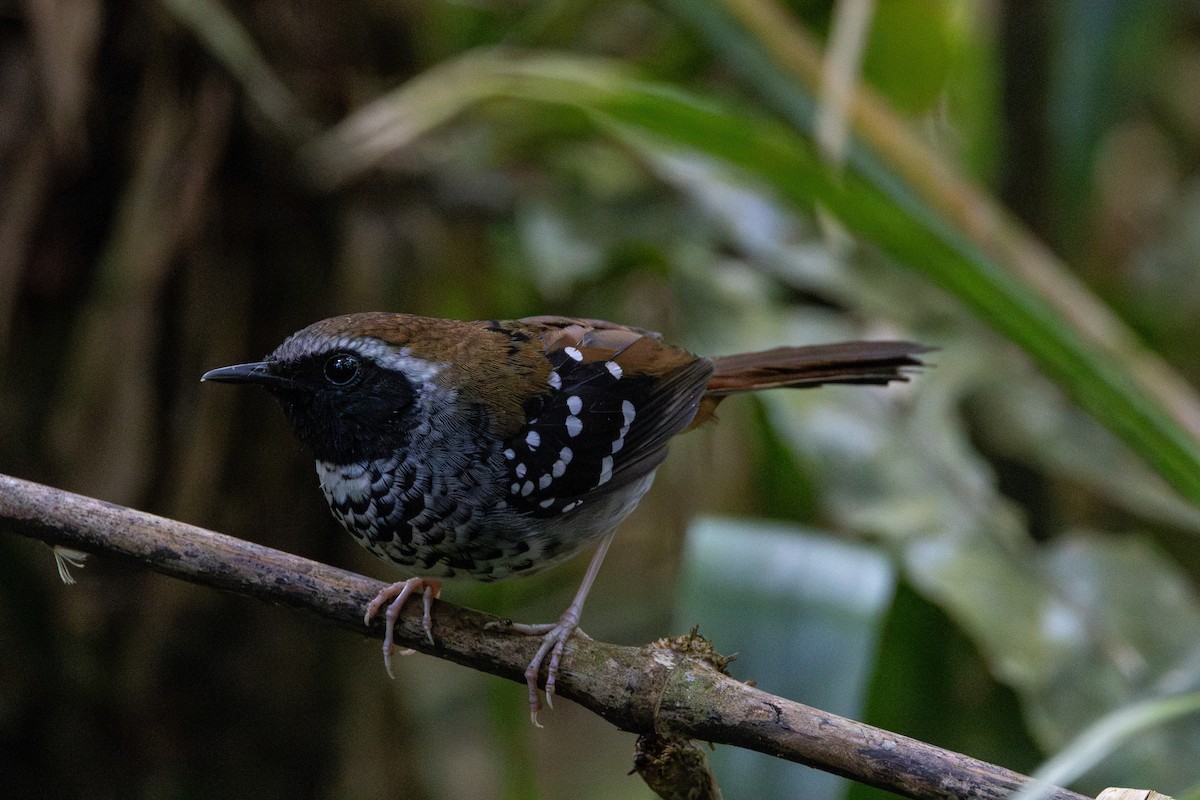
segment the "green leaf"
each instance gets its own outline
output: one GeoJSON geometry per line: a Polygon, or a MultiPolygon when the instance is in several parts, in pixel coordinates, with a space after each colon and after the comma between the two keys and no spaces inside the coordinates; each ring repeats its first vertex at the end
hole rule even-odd
{"type": "MultiPolygon", "coordinates": [[[[1148,737],[1153,743],[1157,731],[1170,723],[1200,714],[1200,691],[1187,694],[1131,704],[1120,708],[1097,721],[1034,773],[1033,777],[1044,784],[1033,784],[1013,795],[1013,800],[1041,800],[1049,791],[1049,787],[1067,785],[1094,768],[1110,759],[1123,748],[1132,744],[1137,737],[1148,737]]],[[[1143,749],[1153,749],[1145,747],[1148,742],[1142,741],[1143,749]]],[[[1163,753],[1150,753],[1162,757],[1163,753]]],[[[1187,772],[1191,771],[1189,762],[1187,772]]]]}
{"type": "MultiPolygon", "coordinates": [[[[719,648],[737,649],[738,657],[729,670],[743,679],[753,679],[765,691],[796,698],[821,709],[851,717],[860,717],[882,626],[896,586],[890,561],[876,550],[860,545],[836,541],[825,532],[745,520],[708,518],[696,521],[689,529],[680,576],[677,627],[686,629],[700,622],[701,632],[719,648]]],[[[780,797],[837,798],[845,793],[844,779],[735,748],[721,748],[713,754],[713,767],[725,785],[738,787],[739,794],[749,797],[780,797]]]]}
{"type": "MultiPolygon", "coordinates": [[[[1017,509],[997,491],[990,466],[969,447],[957,413],[964,388],[973,385],[981,359],[963,359],[925,374],[903,410],[884,393],[848,392],[778,393],[764,397],[776,427],[816,475],[827,511],[835,526],[868,533],[894,546],[907,581],[944,610],[978,647],[995,675],[1018,693],[1034,738],[1049,751],[1066,747],[1077,734],[1106,714],[1148,699],[1168,699],[1200,686],[1200,602],[1183,574],[1139,537],[1116,539],[1079,531],[1043,545],[1034,544],[1017,509]]],[[[1167,791],[1186,783],[1199,755],[1200,719],[1193,717],[1147,733],[1106,761],[1099,779],[1141,774],[1145,783],[1167,791]]]]}

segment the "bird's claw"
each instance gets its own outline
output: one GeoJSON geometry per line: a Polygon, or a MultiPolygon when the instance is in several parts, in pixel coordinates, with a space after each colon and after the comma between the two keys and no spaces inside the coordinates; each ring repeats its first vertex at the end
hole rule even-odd
{"type": "MultiPolygon", "coordinates": [[[[394,629],[404,605],[414,592],[421,589],[423,601],[423,612],[422,626],[430,645],[434,644],[432,616],[432,603],[441,593],[441,582],[420,578],[411,578],[387,586],[380,590],[367,606],[364,616],[364,623],[369,625],[386,603],[385,620],[385,635],[382,648],[383,652],[385,669],[390,677],[394,679],[391,658],[396,649],[394,642],[394,629]]],[[[400,650],[400,655],[409,655],[416,651],[411,649],[400,650]]]]}
{"type": "Polygon", "coordinates": [[[542,665],[548,655],[547,676],[544,686],[545,705],[552,709],[561,659],[567,643],[572,636],[577,634],[586,639],[591,638],[578,629],[578,615],[568,610],[558,623],[529,625],[521,624],[514,624],[514,628],[522,632],[542,636],[542,643],[524,672],[529,694],[529,703],[532,723],[537,727],[542,727],[536,716],[543,706],[537,683],[542,665]]]}

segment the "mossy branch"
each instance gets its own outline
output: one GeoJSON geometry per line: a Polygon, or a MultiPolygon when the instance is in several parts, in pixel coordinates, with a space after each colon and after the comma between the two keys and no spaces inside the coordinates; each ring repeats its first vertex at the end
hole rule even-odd
{"type": "MultiPolygon", "coordinates": [[[[771,695],[724,674],[721,660],[695,647],[697,639],[682,637],[637,648],[576,639],[567,648],[558,682],[558,694],[583,705],[621,729],[655,740],[682,742],[692,739],[747,748],[828,771],[917,800],[1002,800],[1032,780],[1010,770],[771,695]]],[[[131,560],[166,575],[302,610],[357,633],[382,638],[382,625],[363,626],[363,608],[382,585],[369,578],[183,523],[0,474],[0,529],[74,550],[131,560]]],[[[512,631],[502,619],[440,601],[434,604],[435,644],[428,643],[420,623],[420,603],[405,612],[396,629],[397,644],[523,684],[522,673],[538,645],[537,639],[512,631]]],[[[1083,800],[1081,795],[1053,787],[1047,800],[1083,800]]]]}

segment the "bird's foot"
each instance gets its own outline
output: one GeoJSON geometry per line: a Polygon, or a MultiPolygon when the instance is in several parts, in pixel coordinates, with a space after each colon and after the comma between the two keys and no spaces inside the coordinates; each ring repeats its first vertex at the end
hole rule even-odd
{"type": "MultiPolygon", "coordinates": [[[[368,625],[386,603],[385,622],[385,636],[383,644],[384,664],[389,677],[394,678],[391,662],[391,658],[396,648],[393,640],[395,625],[405,604],[414,592],[422,590],[424,613],[422,623],[427,639],[433,644],[431,608],[433,601],[440,595],[442,584],[438,581],[416,577],[394,583],[380,590],[376,596],[367,606],[364,618],[364,623],[368,625]]],[[[412,654],[413,650],[403,650],[400,655],[412,654]]]]}
{"type": "Polygon", "coordinates": [[[538,624],[527,624],[513,623],[512,628],[522,633],[541,636],[542,642],[534,657],[524,672],[529,693],[529,701],[531,720],[535,726],[542,727],[536,717],[542,707],[542,703],[537,684],[542,665],[548,654],[547,676],[544,689],[547,707],[553,708],[553,698],[561,659],[566,643],[574,634],[584,639],[591,639],[578,628],[580,613],[573,604],[562,616],[558,623],[538,624]]]}

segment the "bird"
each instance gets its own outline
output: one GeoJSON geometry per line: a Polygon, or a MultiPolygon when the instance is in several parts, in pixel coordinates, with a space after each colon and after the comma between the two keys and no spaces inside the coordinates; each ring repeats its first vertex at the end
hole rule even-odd
{"type": "Polygon", "coordinates": [[[786,347],[710,358],[664,342],[658,333],[604,320],[551,316],[504,320],[463,321],[387,312],[364,312],[323,319],[291,335],[263,360],[206,371],[201,381],[259,385],[276,397],[293,431],[315,459],[321,489],[334,517],[366,550],[410,576],[384,587],[365,609],[366,625],[385,608],[384,664],[390,675],[396,620],[410,597],[422,593],[425,637],[434,644],[431,608],[445,581],[465,578],[488,582],[533,575],[595,548],[579,590],[556,623],[513,626],[543,639],[525,674],[533,724],[542,705],[537,682],[545,663],[544,697],[551,706],[565,645],[578,629],[583,606],[617,528],[649,489],[673,437],[713,419],[716,406],[729,395],[775,388],[801,388],[832,384],[882,385],[907,379],[931,348],[909,341],[861,341],[786,347]]]}

